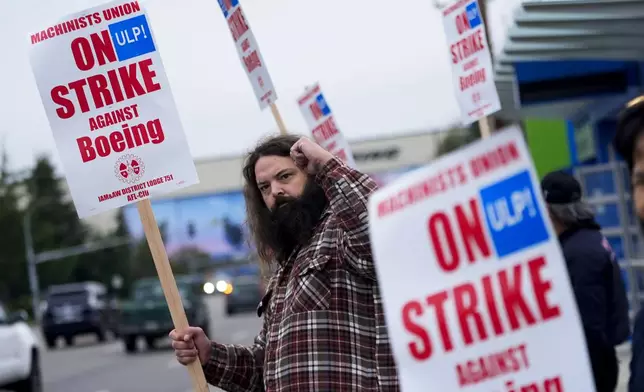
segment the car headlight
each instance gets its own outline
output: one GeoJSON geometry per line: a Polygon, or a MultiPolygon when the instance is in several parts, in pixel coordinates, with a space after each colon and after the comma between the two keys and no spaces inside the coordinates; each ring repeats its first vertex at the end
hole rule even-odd
{"type": "Polygon", "coordinates": [[[228,290],[229,283],[224,280],[219,280],[216,284],[216,288],[219,292],[223,293],[228,290]]]}
{"type": "Polygon", "coordinates": [[[214,284],[210,282],[206,282],[203,287],[204,292],[207,294],[212,294],[214,293],[216,288],[214,284]]]}

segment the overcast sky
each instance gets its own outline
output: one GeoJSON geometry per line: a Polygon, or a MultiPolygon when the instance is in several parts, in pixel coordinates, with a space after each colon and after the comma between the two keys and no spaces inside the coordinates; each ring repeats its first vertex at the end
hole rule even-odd
{"type": "MultiPolygon", "coordinates": [[[[324,0],[242,0],[242,4],[278,93],[277,104],[289,129],[298,133],[308,132],[295,100],[307,85],[319,81],[341,129],[350,140],[443,128],[458,121],[458,112],[453,92],[441,17],[431,0],[324,0]]],[[[193,156],[203,158],[241,153],[248,150],[261,136],[278,130],[269,110],[260,111],[250,84],[238,58],[232,38],[216,0],[142,0],[147,9],[193,156]]],[[[37,154],[48,153],[59,166],[59,159],[28,61],[27,34],[49,25],[67,14],[104,3],[100,0],[0,0],[0,45],[3,55],[0,64],[0,141],[8,147],[12,169],[29,167],[37,154]]],[[[490,21],[495,46],[500,49],[511,11],[517,0],[493,0],[490,21]]]]}

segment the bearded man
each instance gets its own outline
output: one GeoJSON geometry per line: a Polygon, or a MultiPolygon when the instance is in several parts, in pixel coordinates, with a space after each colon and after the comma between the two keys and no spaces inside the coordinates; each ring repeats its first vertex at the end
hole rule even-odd
{"type": "Polygon", "coordinates": [[[347,166],[339,159],[309,139],[292,136],[272,137],[258,146],[247,157],[243,171],[245,183],[244,192],[250,229],[261,260],[271,260],[276,270],[267,286],[267,291],[258,308],[258,316],[263,315],[263,326],[252,346],[228,345],[210,341],[202,330],[195,327],[171,332],[172,344],[179,362],[185,365],[199,359],[210,384],[232,392],[266,391],[271,392],[304,391],[399,391],[398,377],[389,341],[369,238],[367,200],[377,187],[370,177],[347,166]]]}

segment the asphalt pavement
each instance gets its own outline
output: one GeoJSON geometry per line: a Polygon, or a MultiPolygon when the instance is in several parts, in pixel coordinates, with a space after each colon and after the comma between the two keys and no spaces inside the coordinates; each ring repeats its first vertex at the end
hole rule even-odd
{"type": "MultiPolygon", "coordinates": [[[[187,370],[176,361],[168,341],[160,345],[159,349],[150,351],[145,348],[142,341],[139,353],[132,355],[126,355],[120,341],[114,340],[103,344],[97,343],[93,337],[81,337],[74,347],[68,348],[61,344],[58,349],[46,351],[43,355],[43,364],[44,392],[187,392],[192,390],[187,370]]],[[[211,312],[211,338],[224,343],[251,344],[255,335],[260,329],[261,320],[252,312],[229,317],[225,316],[222,298],[209,296],[205,300],[211,312]]],[[[625,346],[620,348],[620,385],[617,392],[626,392],[628,377],[629,347],[625,346]]],[[[211,392],[220,390],[211,386],[211,392]]]]}
{"type": "MultiPolygon", "coordinates": [[[[152,351],[147,350],[142,342],[138,353],[133,355],[125,354],[121,341],[114,340],[103,344],[97,343],[94,337],[78,337],[77,345],[70,348],[59,342],[59,348],[45,352],[42,365],[44,384],[44,392],[187,392],[192,390],[187,370],[177,362],[168,341],[159,344],[159,348],[152,351]]],[[[224,343],[251,344],[255,335],[260,329],[261,321],[253,312],[225,317],[221,300],[214,297],[206,297],[211,313],[211,338],[224,343]]],[[[212,392],[220,389],[211,387],[212,392]]]]}

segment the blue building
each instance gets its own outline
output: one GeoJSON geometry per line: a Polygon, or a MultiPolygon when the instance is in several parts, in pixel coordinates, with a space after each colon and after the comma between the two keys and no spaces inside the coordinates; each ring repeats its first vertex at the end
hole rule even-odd
{"type": "Polygon", "coordinates": [[[610,145],[614,134],[617,114],[629,100],[643,94],[644,34],[642,30],[644,19],[644,0],[523,0],[517,8],[501,54],[496,57],[495,78],[503,107],[501,115],[507,118],[525,121],[526,136],[537,166],[550,169],[569,169],[577,176],[582,184],[586,198],[596,209],[598,222],[618,255],[629,293],[632,311],[638,309],[644,297],[644,260],[641,234],[632,206],[629,175],[621,158],[615,154],[610,145]],[[564,157],[550,148],[539,148],[547,144],[564,146],[564,157]],[[540,122],[540,127],[530,127],[540,122]]]}

